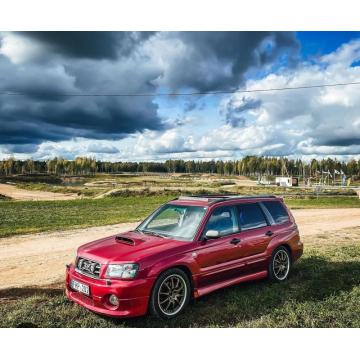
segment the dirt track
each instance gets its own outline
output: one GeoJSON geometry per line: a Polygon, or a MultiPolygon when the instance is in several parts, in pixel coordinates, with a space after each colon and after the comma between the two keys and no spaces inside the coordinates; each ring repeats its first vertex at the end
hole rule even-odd
{"type": "Polygon", "coordinates": [[[2,194],[12,198],[16,200],[67,200],[74,199],[78,197],[78,195],[73,193],[69,194],[49,192],[45,191],[37,191],[29,190],[18,188],[14,185],[6,184],[0,184],[0,194],[2,194]]]}
{"type": "MultiPolygon", "coordinates": [[[[29,235],[16,236],[0,239],[0,288],[48,285],[63,280],[65,264],[73,260],[75,256],[75,251],[78,246],[92,240],[134,228],[136,223],[126,223],[121,224],[73,230],[42,233],[29,235]]],[[[300,231],[305,243],[314,235],[321,234],[325,232],[360,226],[360,207],[351,209],[326,209],[294,210],[293,213],[299,226],[300,231]]]]}

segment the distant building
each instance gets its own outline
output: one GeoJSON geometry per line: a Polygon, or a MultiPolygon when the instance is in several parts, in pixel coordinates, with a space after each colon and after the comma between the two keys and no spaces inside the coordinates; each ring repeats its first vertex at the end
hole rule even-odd
{"type": "Polygon", "coordinates": [[[275,180],[276,185],[279,186],[287,187],[298,186],[299,184],[298,178],[294,177],[276,177],[275,180]]]}

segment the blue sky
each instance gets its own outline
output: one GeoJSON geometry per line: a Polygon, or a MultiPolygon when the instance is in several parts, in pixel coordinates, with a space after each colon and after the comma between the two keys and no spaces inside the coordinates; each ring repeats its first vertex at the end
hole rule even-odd
{"type": "Polygon", "coordinates": [[[351,41],[360,37],[360,32],[356,31],[339,31],[337,32],[333,31],[329,32],[323,31],[307,31],[305,32],[297,32],[296,36],[299,41],[301,45],[301,54],[302,58],[306,59],[314,57],[318,57],[320,55],[330,53],[334,51],[343,44],[351,41]]]}
{"type": "Polygon", "coordinates": [[[0,91],[5,92],[22,92],[22,96],[0,96],[0,159],[9,157],[43,159],[59,156],[71,159],[77,156],[93,156],[99,159],[114,160],[165,160],[169,158],[196,159],[230,159],[250,155],[288,156],[306,158],[332,156],[340,158],[359,158],[360,146],[360,85],[278,92],[168,97],[160,96],[134,97],[71,97],[64,94],[83,94],[189,92],[207,92],[242,89],[250,90],[352,82],[360,81],[360,32],[354,32],[162,32],[142,33],[130,32],[100,33],[94,32],[66,33],[27,32],[17,33],[1,32],[0,37],[0,91]]]}

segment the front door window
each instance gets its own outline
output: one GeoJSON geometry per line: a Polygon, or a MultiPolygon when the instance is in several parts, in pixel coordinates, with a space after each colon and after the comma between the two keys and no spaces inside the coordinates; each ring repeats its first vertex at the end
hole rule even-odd
{"type": "Polygon", "coordinates": [[[209,230],[213,230],[218,231],[220,236],[223,236],[238,232],[238,229],[234,207],[230,206],[220,207],[215,209],[211,215],[208,221],[205,230],[205,234],[209,230]]]}

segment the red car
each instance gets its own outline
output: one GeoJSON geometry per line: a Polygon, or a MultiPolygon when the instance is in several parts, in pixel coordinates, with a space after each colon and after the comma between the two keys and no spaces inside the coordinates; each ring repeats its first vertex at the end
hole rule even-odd
{"type": "Polygon", "coordinates": [[[75,264],[67,265],[66,276],[66,294],[69,299],[97,313],[114,317],[130,317],[143,315],[149,312],[165,319],[173,318],[182,312],[192,298],[197,298],[221,288],[247,281],[268,277],[274,281],[281,282],[287,279],[291,266],[303,253],[303,245],[299,237],[298,229],[293,217],[280,198],[273,196],[262,196],[250,197],[213,195],[199,197],[195,196],[183,197],[173,200],[162,206],[141,223],[135,230],[98,240],[79,247],[75,264]]]}

